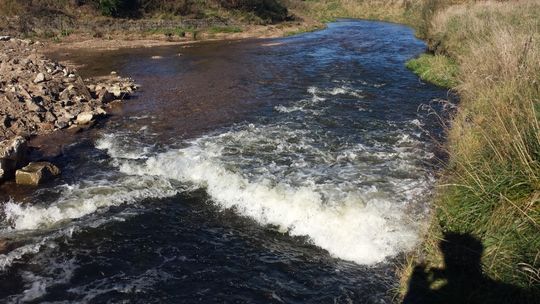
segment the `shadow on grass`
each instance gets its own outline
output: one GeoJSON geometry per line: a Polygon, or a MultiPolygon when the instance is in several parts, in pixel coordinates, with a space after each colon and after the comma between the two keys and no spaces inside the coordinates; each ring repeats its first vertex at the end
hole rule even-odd
{"type": "Polygon", "coordinates": [[[448,233],[438,245],[444,256],[445,268],[431,268],[427,269],[425,265],[419,265],[414,268],[409,284],[408,293],[404,296],[403,304],[424,304],[467,303],[540,303],[538,296],[532,291],[524,290],[515,286],[493,280],[483,274],[481,267],[481,259],[484,248],[480,241],[468,234],[448,233]]]}

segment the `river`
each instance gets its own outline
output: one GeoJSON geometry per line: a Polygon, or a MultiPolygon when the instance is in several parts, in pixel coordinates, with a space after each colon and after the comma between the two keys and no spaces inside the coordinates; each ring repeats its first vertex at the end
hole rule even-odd
{"type": "Polygon", "coordinates": [[[434,118],[421,106],[446,97],[446,91],[424,83],[404,67],[405,61],[425,51],[425,43],[415,38],[412,29],[396,24],[354,20],[342,20],[329,24],[325,30],[277,39],[201,43],[187,46],[80,52],[69,56],[70,61],[90,63],[81,71],[87,76],[107,74],[113,69],[122,75],[131,75],[142,87],[136,98],[125,102],[111,118],[63,145],[63,153],[52,160],[64,171],[61,177],[37,189],[4,185],[0,198],[0,239],[7,243],[0,255],[0,302],[100,303],[390,303],[397,284],[396,271],[406,253],[419,243],[419,230],[427,219],[436,163],[436,147],[432,137],[441,135],[434,118]]]}

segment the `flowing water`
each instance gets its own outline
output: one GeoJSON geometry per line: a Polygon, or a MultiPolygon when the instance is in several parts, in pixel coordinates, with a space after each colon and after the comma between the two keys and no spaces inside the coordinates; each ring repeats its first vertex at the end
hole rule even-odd
{"type": "Polygon", "coordinates": [[[72,54],[69,59],[91,63],[82,71],[91,76],[115,71],[133,77],[143,86],[140,93],[117,110],[118,114],[63,146],[63,154],[53,159],[63,170],[62,177],[36,190],[5,184],[1,193],[0,238],[0,302],[101,303],[105,302],[164,303],[389,303],[396,284],[396,266],[418,241],[418,229],[425,222],[432,182],[435,147],[430,136],[438,133],[436,124],[421,106],[445,96],[445,91],[423,83],[403,66],[406,60],[424,51],[425,45],[414,37],[412,30],[400,25],[367,21],[342,20],[321,31],[281,39],[202,43],[196,45],[72,54]]]}

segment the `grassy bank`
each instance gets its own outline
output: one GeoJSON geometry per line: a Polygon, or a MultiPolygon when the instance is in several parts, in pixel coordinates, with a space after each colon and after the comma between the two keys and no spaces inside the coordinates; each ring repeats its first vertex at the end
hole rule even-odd
{"type": "Polygon", "coordinates": [[[409,62],[407,66],[424,79],[445,87],[453,88],[460,96],[460,105],[447,130],[446,148],[448,157],[436,190],[432,223],[426,231],[426,237],[416,256],[405,266],[401,291],[407,303],[461,303],[465,300],[470,303],[524,303],[538,301],[540,294],[540,38],[540,1],[531,0],[496,2],[417,0],[406,1],[348,0],[302,1],[291,6],[298,11],[305,10],[309,16],[323,20],[331,20],[337,17],[355,17],[399,22],[413,26],[419,36],[427,41],[434,55],[424,55],[409,62]],[[418,291],[420,284],[427,290],[418,291]]]}
{"type": "Polygon", "coordinates": [[[207,37],[221,36],[243,32],[271,25],[293,23],[294,18],[279,0],[121,0],[1,0],[0,5],[0,33],[41,40],[49,40],[57,42],[68,40],[68,36],[85,36],[77,40],[95,38],[133,40],[139,39],[196,40],[207,37]]]}
{"type": "MultiPolygon", "coordinates": [[[[461,103],[448,134],[448,149],[449,161],[437,196],[435,217],[426,244],[436,244],[437,238],[449,233],[469,234],[481,240],[483,246],[482,269],[490,278],[538,293],[540,286],[540,102],[540,3],[536,1],[513,1],[509,2],[484,2],[449,7],[434,14],[426,35],[435,52],[448,55],[458,61],[460,71],[456,88],[461,98],[461,103]]],[[[443,267],[438,246],[426,246],[427,260],[436,267],[443,267]]],[[[525,300],[514,298],[516,304],[525,300]]]]}
{"type": "Polygon", "coordinates": [[[407,62],[406,66],[417,75],[424,80],[442,87],[449,88],[457,87],[459,68],[455,60],[447,56],[441,55],[423,54],[417,58],[412,59],[407,62]]]}

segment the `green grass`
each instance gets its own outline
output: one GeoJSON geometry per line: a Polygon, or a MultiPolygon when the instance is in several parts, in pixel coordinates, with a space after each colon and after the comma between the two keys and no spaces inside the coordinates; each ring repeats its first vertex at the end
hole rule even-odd
{"type": "Polygon", "coordinates": [[[308,26],[299,28],[291,31],[287,31],[284,35],[284,36],[288,37],[305,33],[313,32],[321,29],[323,27],[319,25],[314,25],[312,26],[308,26]]]}
{"type": "Polygon", "coordinates": [[[455,87],[458,83],[457,78],[459,70],[458,64],[452,59],[443,55],[438,55],[422,54],[417,58],[409,60],[406,64],[406,66],[423,80],[437,85],[442,87],[449,88],[455,87]]]}

